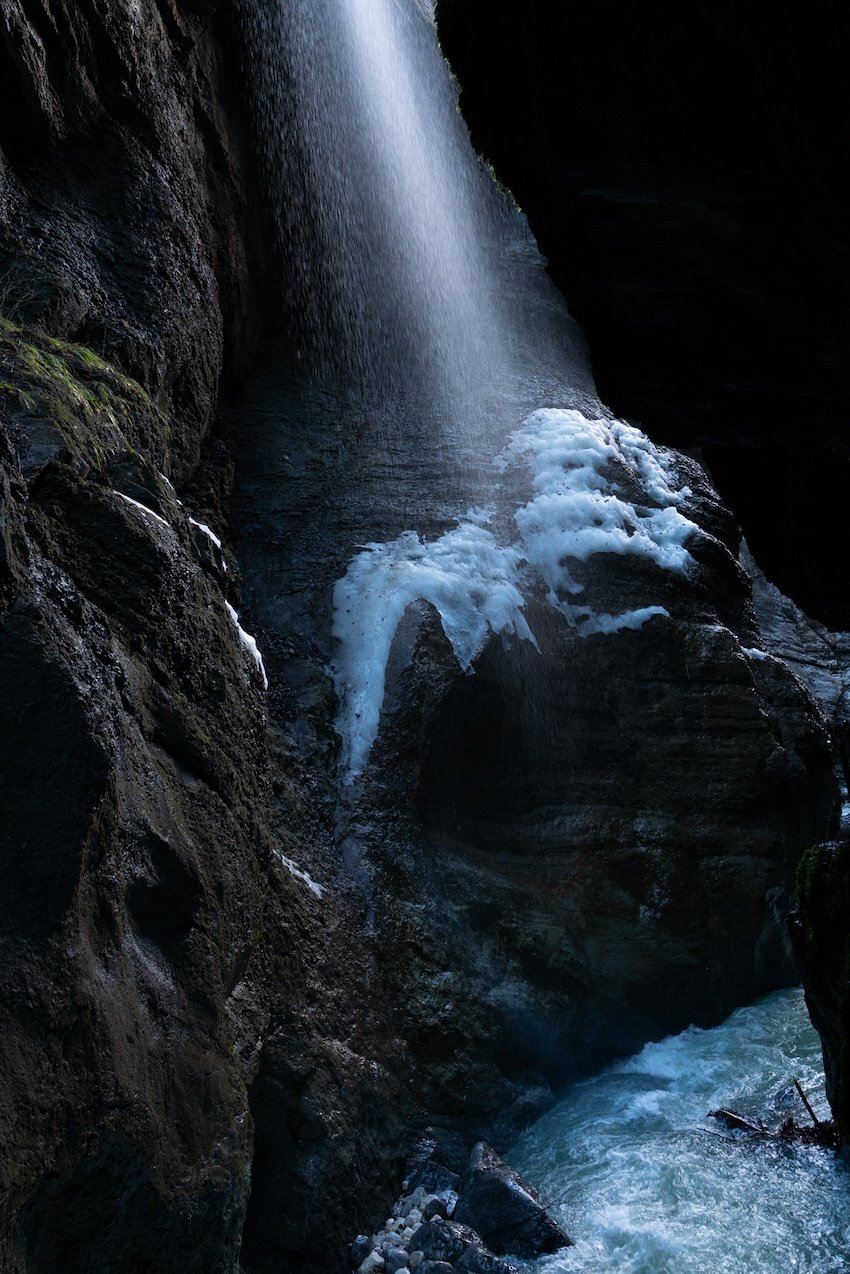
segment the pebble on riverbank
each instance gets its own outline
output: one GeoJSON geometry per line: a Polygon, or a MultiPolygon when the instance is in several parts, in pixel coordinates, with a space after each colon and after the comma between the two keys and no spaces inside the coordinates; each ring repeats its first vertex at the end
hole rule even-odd
{"type": "Polygon", "coordinates": [[[475,1145],[462,1176],[427,1158],[409,1164],[404,1183],[410,1192],[397,1201],[382,1229],[370,1236],[358,1235],[351,1248],[352,1265],[361,1274],[398,1274],[409,1269],[422,1274],[450,1274],[459,1269],[466,1274],[516,1274],[516,1268],[504,1255],[513,1252],[512,1241],[515,1237],[516,1256],[535,1256],[570,1244],[570,1238],[550,1219],[534,1191],[485,1143],[475,1145]],[[497,1240],[488,1247],[485,1240],[490,1234],[497,1240]]]}

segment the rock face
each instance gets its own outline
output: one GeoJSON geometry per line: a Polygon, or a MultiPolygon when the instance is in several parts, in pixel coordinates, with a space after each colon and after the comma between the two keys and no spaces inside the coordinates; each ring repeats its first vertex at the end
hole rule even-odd
{"type": "Polygon", "coordinates": [[[43,4],[11,0],[0,27],[0,303],[6,317],[37,324],[107,356],[136,378],[179,423],[170,447],[176,479],[190,476],[218,408],[221,376],[239,374],[257,337],[261,271],[251,268],[258,222],[250,156],[241,114],[239,71],[232,17],[215,0],[119,2],[105,6],[56,0],[43,4]]]}
{"type": "Polygon", "coordinates": [[[850,388],[846,357],[850,268],[847,229],[848,201],[838,177],[848,142],[846,114],[837,96],[842,79],[839,53],[849,20],[812,13],[791,29],[724,0],[707,11],[664,2],[647,14],[622,0],[587,5],[539,0],[438,0],[441,42],[461,82],[461,103],[475,142],[517,197],[588,341],[600,395],[617,412],[640,422],[655,440],[682,447],[702,446],[718,488],[740,521],[765,573],[810,614],[834,627],[850,628],[847,593],[822,545],[843,542],[841,493],[847,489],[849,452],[846,425],[850,388]]]}
{"type": "Polygon", "coordinates": [[[0,939],[0,1270],[13,1274],[70,1268],[232,1271],[241,1252],[245,1269],[298,1268],[315,1242],[342,1259],[354,1204],[371,1209],[396,1172],[402,1107],[387,1066],[395,1051],[372,1015],[374,966],[361,941],[360,899],[320,892],[300,865],[323,813],[267,725],[262,676],[225,602],[239,608],[239,579],[231,553],[222,554],[232,462],[221,441],[221,393],[243,372],[263,320],[264,272],[256,262],[259,215],[243,116],[234,11],[211,3],[21,3],[4,6],[0,35],[0,849],[4,884],[0,939]],[[329,1199],[321,1216],[313,1208],[316,1192],[329,1199]]]}
{"type": "Polygon", "coordinates": [[[453,1218],[459,1222],[467,1224],[479,1233],[489,1249],[498,1254],[507,1254],[529,1259],[570,1246],[570,1239],[546,1213],[535,1191],[523,1181],[513,1169],[485,1143],[478,1143],[474,1148],[459,1188],[459,1201],[453,1218]]]}
{"type": "Polygon", "coordinates": [[[813,1022],[822,1039],[828,1096],[840,1136],[845,1143],[850,1141],[850,1065],[847,1058],[850,1041],[850,983],[848,977],[850,954],[847,920],[850,903],[850,846],[846,841],[813,847],[801,860],[798,876],[799,912],[791,917],[790,930],[804,978],[807,1005],[813,1022]]]}
{"type": "Polygon", "coordinates": [[[270,864],[270,835],[260,820],[269,768],[262,718],[262,686],[224,606],[222,566],[197,549],[191,524],[168,483],[138,449],[147,437],[155,464],[162,460],[164,418],[143,391],[86,352],[6,326],[1,334],[7,375],[24,400],[23,411],[4,394],[12,428],[3,432],[4,550],[2,630],[3,782],[2,1074],[4,1270],[64,1268],[74,1259],[116,1269],[123,1262],[158,1264],[165,1244],[174,1269],[190,1258],[224,1269],[236,1258],[248,1186],[252,1131],[244,1079],[226,1006],[250,958],[270,864]],[[65,446],[44,394],[24,389],[26,367],[41,351],[59,387],[102,403],[89,437],[65,446]],[[54,454],[22,479],[8,432],[25,455],[30,423],[41,438],[53,422],[54,454]],[[108,436],[109,450],[98,451],[95,424],[108,436]],[[96,387],[111,388],[107,406],[96,387]]]}

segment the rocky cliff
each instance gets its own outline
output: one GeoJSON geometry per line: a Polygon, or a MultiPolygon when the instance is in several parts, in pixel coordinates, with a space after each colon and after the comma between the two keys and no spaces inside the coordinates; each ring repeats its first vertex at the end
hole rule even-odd
{"type": "MultiPolygon", "coordinates": [[[[209,0],[117,0],[111,4],[9,0],[0,13],[0,849],[3,873],[0,1077],[0,1271],[204,1271],[345,1268],[345,1237],[378,1221],[405,1152],[428,1122],[503,1143],[562,1080],[654,1033],[720,1017],[735,1003],[792,977],[782,926],[799,850],[833,831],[836,794],[824,715],[786,666],[763,649],[735,521],[694,459],[670,457],[688,486],[694,570],[675,580],[653,565],[597,559],[582,581],[610,611],[660,602],[669,613],[640,629],[581,639],[539,588],[529,607],[540,651],[491,638],[476,657],[474,678],[461,673],[433,611],[412,607],[392,652],[384,714],[371,768],[356,791],[339,800],[329,594],[351,553],[366,500],[384,507],[377,439],[328,404],[292,407],[286,352],[273,351],[274,384],[255,371],[246,397],[233,399],[275,306],[240,60],[238,10],[209,0]]],[[[409,451],[438,464],[440,446],[411,434],[409,451]]],[[[409,509],[385,504],[386,534],[404,529],[409,509]]],[[[621,466],[638,502],[653,500],[621,466]]]]}
{"type": "MultiPolygon", "coordinates": [[[[760,580],[757,607],[767,645],[805,679],[825,708],[846,771],[847,603],[843,516],[848,480],[847,393],[848,203],[837,175],[847,143],[847,116],[840,99],[840,47],[847,19],[815,9],[794,25],[775,24],[724,3],[702,14],[664,3],[648,12],[615,0],[593,5],[438,0],[441,42],[461,82],[461,103],[475,141],[520,202],[587,337],[600,393],[615,409],[640,420],[653,437],[699,450],[769,580],[760,580]]],[[[842,850],[831,846],[811,851],[800,874],[800,916],[792,925],[814,1020],[821,1031],[837,1116],[846,1129],[847,1006],[844,991],[846,862],[842,850]]]]}
{"type": "Polygon", "coordinates": [[[270,1223],[276,1266],[316,1238],[339,1249],[350,1226],[355,1192],[376,1198],[395,1154],[392,1086],[369,1044],[368,969],[338,915],[294,864],[301,812],[295,784],[277,781],[265,714],[263,675],[237,617],[239,578],[232,555],[222,554],[232,463],[221,441],[221,396],[243,373],[263,322],[265,273],[232,10],[213,4],[4,4],[0,29],[0,410],[2,483],[0,575],[2,854],[1,1269],[233,1270],[240,1249],[262,1269],[270,1223]]]}

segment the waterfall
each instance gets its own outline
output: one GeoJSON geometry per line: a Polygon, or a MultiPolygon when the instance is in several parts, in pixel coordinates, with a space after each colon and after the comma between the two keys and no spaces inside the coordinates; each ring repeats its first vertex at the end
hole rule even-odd
{"type": "Polygon", "coordinates": [[[470,400],[507,365],[511,335],[495,289],[489,249],[505,211],[472,152],[456,107],[454,86],[436,44],[433,25],[421,0],[262,0],[250,10],[254,72],[259,74],[260,118],[270,186],[280,209],[280,245],[285,259],[294,265],[290,305],[297,313],[306,354],[321,368],[331,367],[374,397],[406,393],[411,389],[451,401],[470,400]]]}
{"type": "MultiPolygon", "coordinates": [[[[550,355],[563,363],[570,340],[562,329],[570,324],[536,258],[524,222],[476,157],[457,107],[457,88],[438,47],[430,0],[242,0],[267,187],[274,203],[278,246],[285,268],[288,300],[302,356],[319,378],[334,375],[362,395],[372,411],[386,414],[388,402],[427,401],[429,413],[450,416],[454,428],[474,428],[474,421],[493,414],[504,388],[548,342],[550,355]],[[517,302],[535,268],[538,278],[533,317],[517,302]],[[560,330],[546,335],[540,329],[548,321],[560,330]]],[[[575,353],[572,377],[590,382],[583,351],[575,353]]]]}
{"type": "Polygon", "coordinates": [[[303,379],[333,402],[338,443],[323,493],[346,510],[310,510],[288,550],[300,565],[280,571],[279,593],[304,603],[283,602],[290,625],[316,641],[315,615],[327,607],[308,564],[344,537],[348,569],[321,583],[333,597],[330,658],[337,690],[344,771],[350,780],[361,772],[378,729],[389,651],[407,606],[423,599],[435,607],[460,663],[468,672],[490,632],[536,641],[521,612],[528,592],[545,584],[550,603],[581,633],[618,631],[668,612],[657,604],[599,614],[560,560],[566,554],[585,562],[592,553],[642,553],[660,564],[683,570],[682,544],[694,527],[675,510],[682,497],[675,472],[636,429],[608,426],[609,414],[597,400],[582,339],[548,277],[524,219],[476,156],[457,107],[457,87],[441,54],[429,0],[244,0],[242,9],[264,161],[303,379]],[[605,475],[612,464],[627,476],[637,502],[622,502],[605,475]],[[524,455],[532,476],[532,499],[507,472],[524,455]]]}

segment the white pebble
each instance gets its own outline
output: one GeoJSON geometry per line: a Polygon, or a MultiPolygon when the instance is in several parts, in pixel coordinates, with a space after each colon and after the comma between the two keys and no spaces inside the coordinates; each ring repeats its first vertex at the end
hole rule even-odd
{"type": "Polygon", "coordinates": [[[377,1250],[373,1250],[365,1259],[359,1268],[359,1274],[376,1274],[384,1269],[385,1263],[383,1256],[377,1250]]]}

